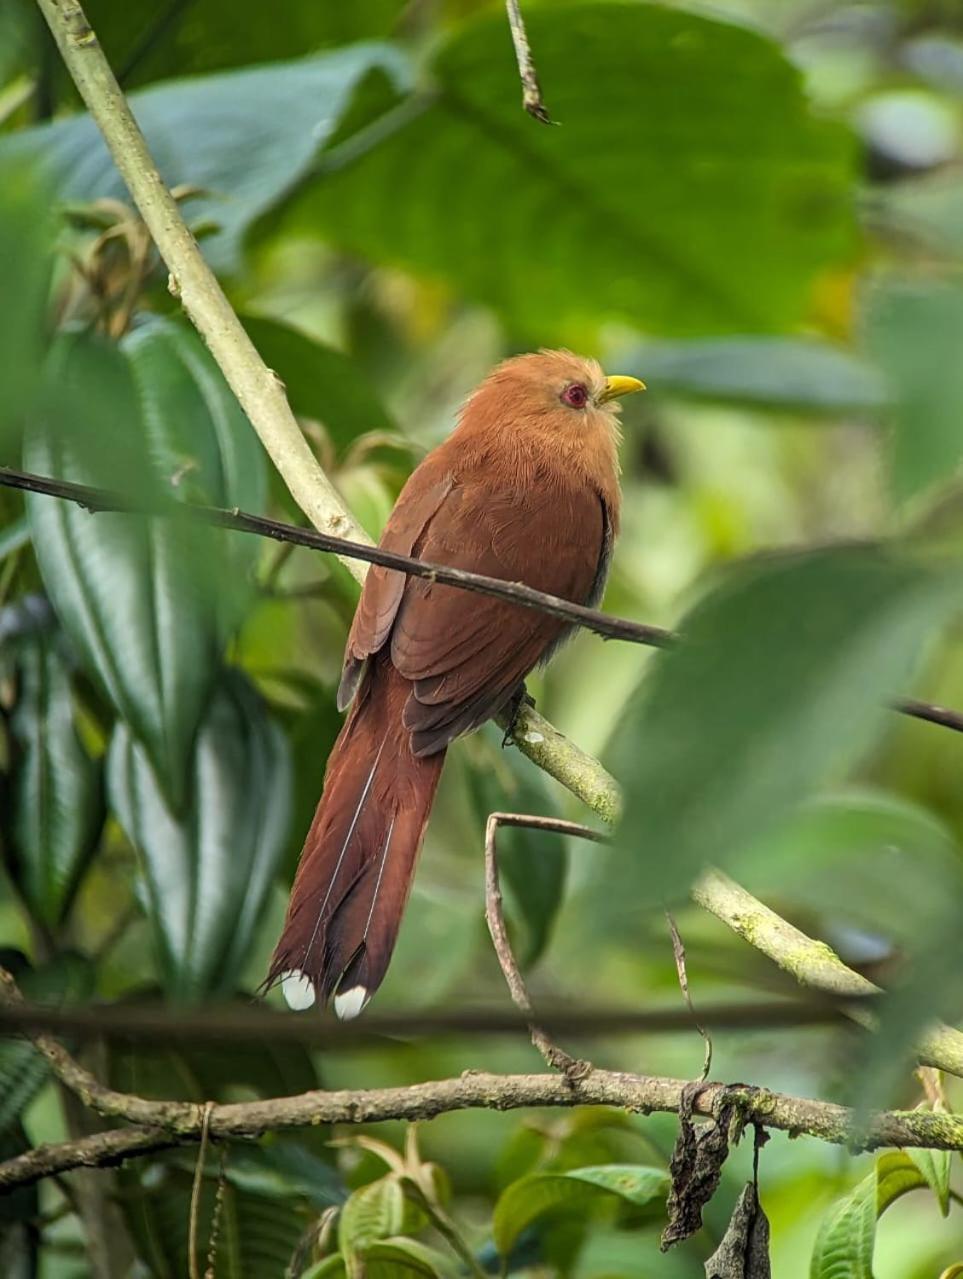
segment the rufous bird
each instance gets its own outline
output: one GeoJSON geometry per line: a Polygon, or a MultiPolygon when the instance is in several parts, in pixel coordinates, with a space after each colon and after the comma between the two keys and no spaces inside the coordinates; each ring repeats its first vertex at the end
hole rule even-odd
{"type": "MultiPolygon", "coordinates": [[[[385,976],[410,890],[415,866],[449,743],[508,708],[536,664],[546,661],[572,628],[556,617],[478,594],[373,565],[367,575],[347,643],[337,706],[351,710],[328,760],[324,788],[301,855],[284,926],[269,970],[268,985],[279,981],[290,1006],[300,1008],[331,999],[340,1019],[357,1017],[385,976]]],[[[391,551],[512,581],[591,607],[601,599],[620,516],[618,398],[644,387],[633,377],[606,377],[597,362],[563,351],[541,351],[498,364],[467,401],[454,431],[410,475],[387,522],[380,545],[391,551]]]]}

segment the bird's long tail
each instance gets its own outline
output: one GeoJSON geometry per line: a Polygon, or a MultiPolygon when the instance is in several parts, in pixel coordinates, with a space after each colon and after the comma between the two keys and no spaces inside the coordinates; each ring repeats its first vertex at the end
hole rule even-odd
{"type": "Polygon", "coordinates": [[[303,848],[283,930],[271,963],[267,984],[281,983],[288,1003],[297,1008],[333,998],[339,1018],[356,1017],[384,978],[409,893],[419,850],[444,761],[444,750],[426,758],[415,758],[402,718],[410,687],[385,657],[375,658],[356,701],[328,760],[323,793],[303,848]]]}

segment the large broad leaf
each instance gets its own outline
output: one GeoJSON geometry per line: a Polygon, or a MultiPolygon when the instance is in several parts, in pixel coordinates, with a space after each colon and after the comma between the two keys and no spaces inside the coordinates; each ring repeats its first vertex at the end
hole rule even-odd
{"type": "MultiPolygon", "coordinates": [[[[84,665],[145,747],[173,805],[181,806],[190,745],[212,685],[225,637],[243,612],[245,572],[253,547],[243,538],[171,516],[153,519],[131,514],[89,514],[72,504],[41,496],[28,498],[35,549],[47,591],[84,665]]],[[[189,497],[222,505],[259,505],[264,483],[261,449],[198,338],[159,320],[134,331],[121,349],[79,335],[61,340],[48,369],[47,412],[25,439],[25,463],[33,471],[120,491],[147,509],[189,497]]]]}
{"type": "Polygon", "coordinates": [[[56,228],[49,189],[36,172],[36,168],[25,157],[0,160],[0,260],[3,278],[3,305],[0,309],[0,366],[3,370],[3,394],[0,400],[0,463],[14,464],[13,442],[21,414],[26,410],[39,382],[45,345],[44,320],[51,266],[51,248],[56,228]]]}
{"type": "MultiPolygon", "coordinates": [[[[262,1276],[283,1276],[302,1236],[317,1214],[310,1202],[289,1187],[279,1187],[277,1193],[254,1192],[245,1186],[245,1175],[234,1177],[231,1158],[226,1164],[224,1185],[218,1189],[218,1152],[210,1150],[197,1201],[197,1235],[202,1268],[208,1255],[217,1198],[221,1200],[218,1213],[216,1272],[218,1279],[258,1279],[262,1276]]],[[[180,1279],[189,1273],[189,1225],[192,1214],[193,1163],[178,1155],[124,1168],[117,1177],[120,1204],[139,1255],[155,1279],[180,1279]]],[[[259,1152],[245,1152],[244,1163],[253,1163],[259,1152]]]]}
{"type": "Polygon", "coordinates": [[[673,342],[653,342],[633,347],[611,361],[612,367],[630,367],[642,370],[651,392],[673,392],[690,397],[779,410],[836,415],[842,410],[878,413],[886,398],[883,380],[871,365],[842,348],[809,339],[750,336],[673,342]]]}
{"type": "Polygon", "coordinates": [[[657,657],[625,713],[611,761],[626,790],[626,810],[618,837],[618,901],[609,890],[614,869],[600,880],[608,918],[683,893],[705,861],[723,865],[783,820],[821,784],[852,762],[880,725],[886,703],[908,679],[925,638],[956,606],[955,580],[875,548],[844,548],[749,561],[728,575],[681,624],[682,643],[657,657]]]}
{"type": "MultiPolygon", "coordinates": [[[[356,85],[373,67],[381,67],[396,77],[405,77],[402,56],[382,44],[360,44],[309,59],[172,82],[131,95],[130,102],[167,186],[189,184],[204,191],[190,202],[190,217],[219,225],[220,231],[204,240],[206,256],[221,269],[237,267],[243,232],[305,173],[318,150],[333,133],[356,85]]],[[[130,199],[92,119],[83,116],[28,130],[3,141],[4,150],[17,155],[38,154],[49,161],[61,197],[75,202],[104,197],[130,199]]]]}
{"type": "Polygon", "coordinates": [[[496,1246],[503,1256],[508,1256],[522,1232],[535,1221],[549,1213],[584,1216],[603,1202],[621,1203],[632,1209],[645,1208],[656,1200],[663,1200],[669,1185],[668,1174],[662,1169],[632,1165],[609,1165],[579,1169],[564,1173],[538,1173],[527,1176],[509,1186],[501,1195],[496,1205],[493,1220],[493,1234],[496,1246]]]}
{"type": "Polygon", "coordinates": [[[86,0],[85,12],[117,71],[122,72],[125,89],[173,75],[195,75],[221,69],[301,56],[307,51],[385,34],[401,13],[404,0],[353,0],[350,5],[315,4],[313,0],[285,5],[283,23],[263,0],[236,0],[228,11],[220,0],[193,0],[187,9],[146,11],[110,0],[86,0]]]}
{"type": "Polygon", "coordinates": [[[122,723],[115,730],[108,759],[108,788],[112,807],[141,857],[145,897],[168,994],[187,1000],[235,989],[286,839],[290,812],[291,764],[287,740],[267,713],[259,696],[238,672],[226,672],[198,731],[191,767],[189,800],[181,816],[171,811],[145,753],[122,723]]]}
{"type": "Polygon", "coordinates": [[[0,825],[0,836],[12,878],[33,919],[46,929],[55,930],[68,910],[81,877],[98,843],[105,815],[101,761],[92,758],[80,740],[75,724],[70,675],[56,631],[39,632],[17,644],[8,675],[12,675],[17,693],[8,719],[14,752],[0,825]]]}
{"type": "Polygon", "coordinates": [[[963,460],[963,437],[959,428],[963,411],[963,363],[958,356],[963,338],[963,288],[937,284],[901,284],[880,288],[873,294],[867,322],[867,344],[878,365],[892,398],[891,479],[896,496],[905,499],[934,482],[951,478],[963,460]]]}
{"type": "Polygon", "coordinates": [[[520,332],[537,336],[576,334],[605,317],[623,317],[646,330],[670,332],[773,331],[799,318],[815,272],[851,248],[852,144],[843,130],[809,116],[798,73],[759,33],[668,7],[610,1],[531,7],[527,22],[539,76],[558,129],[539,127],[521,110],[518,74],[501,11],[464,25],[434,59],[436,95],[423,113],[351,164],[337,163],[304,198],[298,213],[305,226],[321,226],[342,246],[378,261],[395,262],[449,281],[468,295],[496,306],[520,332]]]}
{"type": "Polygon", "coordinates": [[[396,429],[393,421],[370,386],[363,370],[344,354],[311,338],[296,329],[267,318],[244,316],[244,326],[265,362],[283,381],[291,407],[299,416],[316,420],[323,425],[339,452],[360,435],[372,431],[392,431],[396,429]]]}
{"type": "Polygon", "coordinates": [[[878,1157],[874,1171],[832,1209],[823,1222],[816,1240],[810,1266],[810,1279],[874,1279],[872,1264],[877,1220],[887,1208],[905,1193],[926,1185],[926,1180],[911,1159],[901,1152],[891,1152],[878,1157]]]}
{"type": "MultiPolygon", "coordinates": [[[[258,513],[265,505],[267,484],[264,449],[211,355],[193,330],[169,320],[152,317],[143,321],[125,337],[121,347],[130,364],[140,400],[145,446],[162,490],[176,495],[180,501],[234,507],[258,513]]],[[[222,641],[230,636],[245,612],[251,598],[249,575],[258,550],[257,540],[233,534],[213,541],[222,562],[208,576],[219,612],[222,641]]]]}

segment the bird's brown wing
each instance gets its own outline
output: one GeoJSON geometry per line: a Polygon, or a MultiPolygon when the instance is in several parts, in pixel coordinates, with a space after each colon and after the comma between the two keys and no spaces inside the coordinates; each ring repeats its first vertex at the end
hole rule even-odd
{"type": "MultiPolygon", "coordinates": [[[[346,645],[344,665],[337,700],[339,710],[345,710],[357,690],[368,658],[382,648],[391,630],[405,586],[406,574],[373,564],[368,571],[346,645]]],[[[379,542],[381,548],[405,555],[417,554],[419,543],[430,521],[439,509],[452,489],[453,479],[447,467],[438,466],[430,456],[417,468],[400,494],[379,542]]]]}
{"type": "MultiPolygon", "coordinates": [[[[428,755],[444,748],[452,739],[480,725],[503,708],[531,670],[566,628],[563,622],[533,610],[422,579],[409,579],[402,593],[391,633],[391,658],[397,671],[414,685],[403,716],[416,755],[428,755]]],[[[607,546],[607,520],[600,495],[584,485],[492,494],[483,479],[473,483],[463,480],[452,485],[417,541],[417,553],[424,559],[525,584],[580,603],[591,596],[607,546]]]]}

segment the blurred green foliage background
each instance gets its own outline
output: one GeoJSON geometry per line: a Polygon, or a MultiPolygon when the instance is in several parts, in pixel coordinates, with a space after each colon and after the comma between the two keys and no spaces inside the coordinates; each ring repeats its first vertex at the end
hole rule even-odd
{"type": "MultiPolygon", "coordinates": [[[[718,0],[709,7],[597,0],[524,6],[552,129],[525,116],[503,7],[492,0],[290,0],[273,8],[251,0],[89,0],[87,12],[169,182],[262,355],[281,377],[313,447],[359,520],[376,536],[408,472],[450,428],[464,395],[503,354],[562,343],[649,383],[624,409],[624,525],[604,606],[612,613],[685,629],[697,643],[666,656],[580,634],[531,685],[542,713],[617,771],[629,803],[613,852],[515,832],[503,855],[511,927],[537,1003],[674,1008],[680,999],[660,902],[679,902],[702,861],[721,862],[783,915],[834,945],[851,965],[898,988],[875,1050],[838,1029],[765,1029],[717,1034],[713,1075],[811,1096],[913,1106],[923,1099],[906,1051],[923,1018],[961,1015],[963,738],[881,709],[898,692],[963,707],[963,654],[955,628],[961,571],[959,462],[963,453],[963,10],[952,0],[718,0]]],[[[0,947],[33,999],[246,999],[262,979],[338,721],[333,694],[357,588],[330,558],[169,520],[98,514],[0,489],[0,947]]],[[[5,0],[0,10],[0,464],[120,489],[145,503],[213,502],[303,522],[207,353],[184,319],[33,3],[5,0]]],[[[702,1276],[752,1162],[747,1147],[733,1153],[702,1233],[664,1257],[657,1248],[673,1120],[579,1114],[456,1114],[421,1129],[421,1155],[444,1169],[447,1208],[484,1267],[578,1276],[702,1276]],[[630,1190],[555,1178],[556,1216],[528,1221],[522,1176],[632,1164],[630,1190]]],[[[378,1009],[503,1006],[507,999],[483,923],[482,834],[491,809],[586,814],[489,729],[452,750],[397,952],[378,1009]]],[[[281,1276],[311,1220],[361,1185],[378,1187],[341,1214],[340,1245],[351,1263],[372,1221],[440,1248],[425,1219],[403,1213],[379,1155],[312,1132],[231,1154],[218,1262],[225,1275],[281,1276]]],[[[193,1151],[133,1164],[112,1178],[106,1206],[45,1186],[0,1203],[0,1267],[5,1275],[183,1274],[193,1151]]],[[[199,1099],[421,1081],[471,1068],[538,1069],[521,1039],[410,1037],[322,1055],[257,1043],[247,1052],[111,1046],[97,1061],[119,1087],[199,1099]]],[[[776,1133],[761,1155],[761,1199],[773,1225],[773,1275],[807,1276],[820,1223],[874,1168],[871,1158],[776,1133]]],[[[921,1190],[881,1218],[872,1267],[877,1279],[933,1279],[963,1259],[961,1215],[921,1190]]],[[[702,911],[678,906],[695,1002],[794,994],[794,983],[702,911]]],[[[4,1154],[75,1131],[78,1123],[25,1043],[0,1043],[0,1140],[4,1154]]],[[[691,1078],[703,1061],[697,1033],[566,1045],[602,1065],[691,1078]]],[[[371,1255],[368,1272],[455,1273],[458,1258],[415,1252],[371,1255]]],[[[814,1276],[871,1276],[846,1258],[812,1263],[814,1276]]],[[[930,1183],[959,1185],[959,1159],[937,1156],[930,1183]]],[[[216,1167],[202,1199],[202,1230],[213,1212],[216,1167]]]]}

